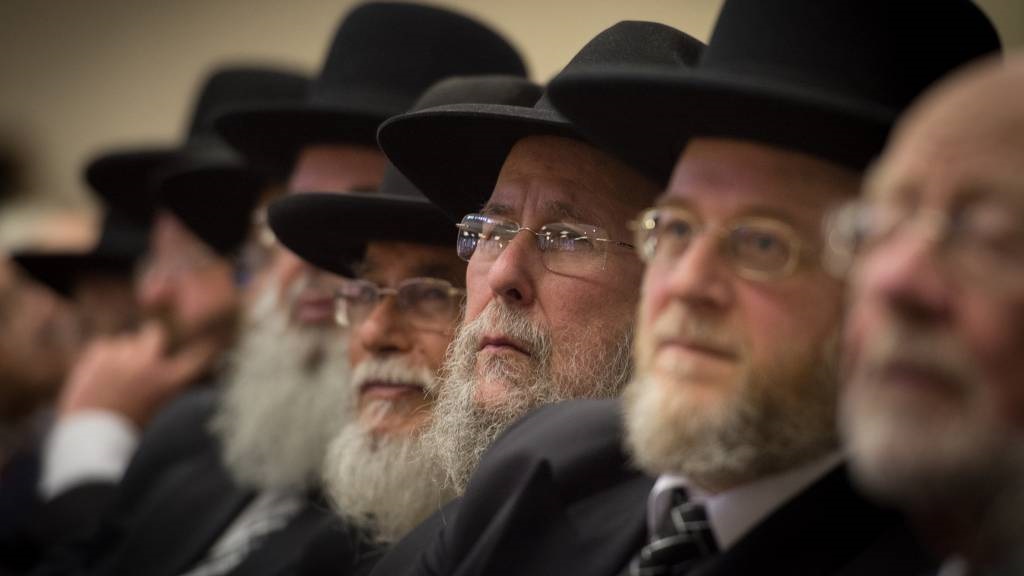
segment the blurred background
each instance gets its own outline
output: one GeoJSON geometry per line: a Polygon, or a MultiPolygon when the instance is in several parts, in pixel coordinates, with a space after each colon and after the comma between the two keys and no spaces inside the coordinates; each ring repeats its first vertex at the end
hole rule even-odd
{"type": "MultiPolygon", "coordinates": [[[[221,62],[258,61],[288,65],[313,73],[318,67],[340,16],[357,3],[353,0],[89,0],[0,0],[0,249],[35,243],[43,234],[43,223],[75,233],[94,208],[81,179],[81,168],[87,160],[105,148],[124,145],[174,143],[182,137],[196,87],[206,70],[221,62]]],[[[586,41],[607,26],[624,19],[654,20],[672,25],[706,41],[722,0],[444,0],[429,3],[454,8],[484,20],[510,38],[527,58],[534,80],[544,81],[557,72],[586,41]]],[[[1024,45],[1024,3],[1020,0],[979,0],[979,4],[994,21],[1007,48],[1024,45]]]]}

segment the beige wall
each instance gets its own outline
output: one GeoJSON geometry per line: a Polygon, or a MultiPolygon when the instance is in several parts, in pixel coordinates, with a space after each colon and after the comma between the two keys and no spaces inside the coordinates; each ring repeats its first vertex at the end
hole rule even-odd
{"type": "MultiPolygon", "coordinates": [[[[179,138],[197,81],[208,67],[218,62],[266,60],[316,70],[338,18],[356,2],[347,0],[0,0],[0,146],[13,141],[28,164],[24,186],[30,193],[0,219],[9,229],[12,216],[55,206],[75,208],[90,205],[78,175],[86,158],[110,145],[167,141],[179,138]]],[[[547,80],[595,33],[623,18],[662,21],[706,40],[722,0],[443,0],[434,3],[454,7],[484,19],[509,36],[526,56],[535,79],[547,80]]],[[[1007,45],[1024,44],[1024,3],[1019,0],[982,0],[981,4],[996,22],[1007,45]]]]}

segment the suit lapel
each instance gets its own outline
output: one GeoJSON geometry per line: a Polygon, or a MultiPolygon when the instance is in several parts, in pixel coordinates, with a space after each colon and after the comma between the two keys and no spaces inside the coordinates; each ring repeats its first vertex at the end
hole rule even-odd
{"type": "MultiPolygon", "coordinates": [[[[261,545],[229,573],[236,575],[257,576],[290,573],[294,567],[298,565],[312,537],[322,529],[326,529],[335,519],[323,503],[315,498],[306,501],[301,511],[283,528],[268,535],[261,545]]],[[[347,567],[337,566],[338,573],[344,573],[347,567]]]]}
{"type": "Polygon", "coordinates": [[[220,463],[215,450],[209,450],[195,458],[186,461],[172,469],[131,528],[132,532],[127,538],[117,565],[120,570],[112,573],[134,573],[152,576],[175,576],[188,569],[204,556],[231,522],[254,497],[254,492],[237,487],[220,463]]]}
{"type": "MultiPolygon", "coordinates": [[[[830,473],[761,522],[731,548],[694,571],[692,576],[715,576],[729,574],[836,574],[855,561],[887,535],[899,530],[902,523],[898,516],[868,503],[852,489],[844,466],[830,473]]],[[[879,575],[893,573],[884,564],[871,566],[864,574],[879,575]]]]}

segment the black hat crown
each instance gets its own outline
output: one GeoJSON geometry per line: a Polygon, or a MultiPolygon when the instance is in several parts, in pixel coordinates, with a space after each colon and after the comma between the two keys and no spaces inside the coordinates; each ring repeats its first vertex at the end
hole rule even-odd
{"type": "MultiPolygon", "coordinates": [[[[430,199],[455,218],[479,209],[489,198],[508,154],[517,141],[525,137],[543,135],[583,139],[576,127],[553,107],[546,93],[533,103],[439,105],[424,107],[390,119],[381,126],[378,136],[382,148],[396,167],[430,199]]],[[[681,31],[659,23],[636,21],[622,21],[599,33],[581,49],[555,79],[579,69],[600,65],[681,67],[696,61],[703,47],[702,43],[681,31]]]]}
{"type": "MultiPolygon", "coordinates": [[[[271,227],[282,243],[301,257],[321,268],[344,275],[351,275],[350,263],[361,254],[366,243],[374,241],[393,241],[452,246],[455,238],[455,222],[422,195],[411,182],[389,165],[379,191],[375,193],[305,193],[289,195],[271,203],[268,216],[271,227]]],[[[486,75],[449,78],[438,83],[426,91],[418,101],[416,106],[433,106],[469,102],[527,106],[537,101],[541,88],[519,76],[486,75]]]]}
{"type": "Polygon", "coordinates": [[[383,118],[407,110],[421,93],[438,80],[449,76],[503,73],[526,76],[526,69],[517,51],[503,38],[491,29],[477,21],[457,13],[423,5],[381,2],[364,4],[353,9],[341,23],[335,35],[320,75],[314,80],[310,94],[311,104],[352,108],[383,118]]]}
{"type": "Polygon", "coordinates": [[[902,0],[726,0],[708,46],[697,66],[592,66],[564,74],[551,82],[550,91],[554,103],[585,135],[659,181],[666,182],[685,144],[693,137],[718,137],[744,139],[805,153],[859,170],[878,154],[895,119],[918,94],[943,75],[974,58],[999,49],[999,39],[987,17],[969,0],[933,0],[925,3],[902,0]]]}
{"type": "Polygon", "coordinates": [[[728,0],[724,5],[699,68],[744,76],[755,82],[802,86],[832,97],[877,107],[877,112],[888,120],[912,101],[923,89],[955,67],[987,53],[1001,49],[998,36],[992,24],[971,0],[937,0],[926,2],[899,0],[728,0]]]}
{"type": "Polygon", "coordinates": [[[207,77],[196,100],[186,136],[187,141],[219,139],[214,129],[214,120],[223,113],[246,106],[283,104],[301,101],[306,97],[310,87],[310,79],[298,72],[264,67],[230,66],[213,70],[207,77]]]}

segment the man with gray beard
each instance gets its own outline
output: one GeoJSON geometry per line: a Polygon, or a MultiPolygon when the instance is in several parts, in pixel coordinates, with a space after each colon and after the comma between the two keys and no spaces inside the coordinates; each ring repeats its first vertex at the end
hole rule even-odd
{"type": "MultiPolygon", "coordinates": [[[[641,268],[627,241],[626,221],[655,196],[656,185],[589,144],[544,96],[530,106],[464,104],[420,109],[388,120],[380,127],[379,140],[385,153],[430,199],[460,221],[457,251],[467,263],[467,313],[447,359],[434,422],[424,436],[429,455],[443,464],[449,484],[462,491],[483,452],[506,427],[534,407],[566,399],[616,396],[629,378],[632,323],[641,268]]],[[[566,69],[611,57],[613,43],[647,36],[655,42],[679,48],[675,54],[690,59],[699,53],[700,43],[673,29],[655,23],[623,22],[603,32],[580,51],[566,69]]]]}
{"type": "MultiPolygon", "coordinates": [[[[656,185],[584,139],[544,96],[529,106],[471,104],[427,107],[393,118],[382,125],[378,136],[384,152],[431,200],[460,220],[456,253],[468,263],[466,314],[446,361],[433,421],[424,436],[427,457],[442,464],[449,487],[461,493],[483,454],[498,435],[533,408],[566,399],[616,396],[629,379],[632,326],[642,266],[631,249],[626,221],[656,196],[656,185]]],[[[672,61],[693,61],[702,44],[673,28],[650,22],[621,22],[596,36],[568,63],[566,70],[592,62],[650,58],[653,51],[672,61]],[[624,44],[636,50],[619,50],[624,44]]],[[[446,519],[460,506],[456,501],[421,524],[383,559],[374,572],[391,576],[418,568],[420,552],[433,542],[446,519]]],[[[437,573],[452,573],[443,561],[429,569],[437,573]]]]}
{"type": "MultiPolygon", "coordinates": [[[[577,126],[667,184],[664,194],[635,220],[633,242],[646,265],[637,320],[636,371],[621,402],[611,400],[570,401],[543,408],[521,420],[486,453],[470,482],[457,512],[410,574],[734,575],[739,574],[864,575],[915,574],[928,563],[897,514],[874,506],[855,492],[842,465],[835,425],[835,343],[843,308],[843,284],[821,267],[822,219],[830,207],[857,195],[863,165],[879,151],[887,130],[901,109],[939,73],[999,46],[990,23],[969,1],[931,2],[927,24],[910,7],[874,0],[823,3],[818,0],[727,0],[700,64],[690,69],[669,58],[659,66],[592,66],[563,73],[548,88],[554,102],[577,126]],[[901,33],[913,24],[913,42],[901,33]]],[[[617,42],[614,49],[632,53],[647,42],[617,42]]]]}

